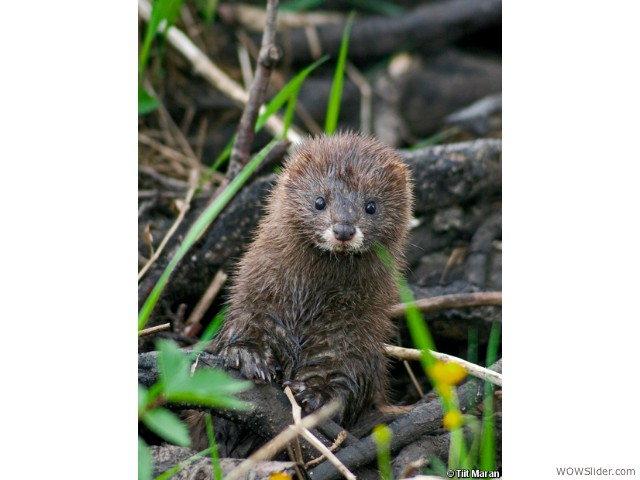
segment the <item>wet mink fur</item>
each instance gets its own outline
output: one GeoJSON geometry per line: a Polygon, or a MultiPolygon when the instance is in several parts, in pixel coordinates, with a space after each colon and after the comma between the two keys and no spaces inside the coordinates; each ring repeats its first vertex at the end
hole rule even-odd
{"type": "Polygon", "coordinates": [[[404,267],[403,252],[406,244],[413,200],[409,172],[400,155],[375,139],[353,134],[312,138],[296,149],[286,163],[270,196],[266,215],[261,222],[255,239],[240,262],[231,289],[227,318],[209,350],[223,358],[227,367],[237,369],[247,378],[259,382],[277,382],[291,387],[298,401],[307,412],[314,411],[335,397],[343,403],[337,419],[345,428],[351,426],[365,410],[385,403],[388,380],[383,345],[393,335],[393,326],[385,312],[399,300],[394,273],[382,263],[374,248],[377,243],[386,247],[400,272],[404,267]]]}

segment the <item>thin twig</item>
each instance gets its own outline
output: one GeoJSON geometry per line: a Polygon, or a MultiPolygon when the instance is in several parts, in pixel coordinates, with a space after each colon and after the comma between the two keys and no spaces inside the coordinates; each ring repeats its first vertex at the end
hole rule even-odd
{"type": "Polygon", "coordinates": [[[199,323],[203,315],[208,309],[220,290],[227,278],[227,275],[221,270],[218,271],[211,282],[209,286],[196,305],[185,323],[185,326],[199,323]]]}
{"type": "MultiPolygon", "coordinates": [[[[494,371],[477,365],[454,356],[434,351],[429,351],[435,358],[444,362],[448,362],[455,363],[461,366],[471,375],[499,386],[502,386],[502,375],[494,371]]],[[[385,355],[401,360],[414,360],[418,361],[421,359],[422,351],[417,349],[412,349],[394,346],[385,344],[385,355]]]]}
{"type": "Polygon", "coordinates": [[[154,253],[147,263],[140,271],[138,275],[138,281],[140,281],[144,275],[149,269],[151,266],[159,257],[164,248],[181,223],[190,207],[190,204],[198,185],[198,173],[195,169],[191,171],[189,181],[190,187],[186,195],[185,199],[182,203],[179,214],[171,227],[166,234],[158,248],[154,253]]]}
{"type": "Polygon", "coordinates": [[[238,58],[245,87],[248,91],[250,85],[253,81],[253,74],[249,52],[247,48],[240,42],[238,46],[238,58]]]}
{"type": "MultiPolygon", "coordinates": [[[[182,152],[187,160],[187,166],[193,168],[202,168],[202,166],[197,158],[184,134],[175,122],[170,114],[165,107],[163,103],[158,104],[158,110],[160,123],[163,127],[163,136],[172,140],[173,144],[182,148],[182,152]]],[[[153,87],[146,79],[144,82],[145,88],[150,93],[155,96],[157,96],[153,87]]]]}
{"type": "Polygon", "coordinates": [[[151,327],[144,329],[139,332],[139,337],[140,337],[152,334],[161,331],[165,330],[170,328],[170,323],[164,323],[166,324],[156,325],[158,326],[151,327]]]}
{"type": "MultiPolygon", "coordinates": [[[[158,182],[165,187],[172,189],[177,189],[183,191],[188,187],[188,183],[182,180],[177,179],[165,176],[159,173],[154,169],[150,167],[143,165],[138,166],[139,171],[152,178],[158,182]]],[[[146,143],[146,140],[142,140],[143,138],[148,139],[144,134],[139,134],[139,139],[142,143],[146,143]]]]}
{"type": "Polygon", "coordinates": [[[362,134],[367,135],[371,134],[372,120],[372,100],[373,92],[369,83],[365,77],[351,62],[346,62],[346,72],[350,80],[356,85],[360,92],[361,96],[360,121],[360,130],[362,134]]]}
{"type": "MultiPolygon", "coordinates": [[[[329,448],[330,451],[333,452],[342,444],[347,437],[347,430],[342,430],[338,435],[334,442],[329,448]]],[[[304,465],[306,469],[317,464],[321,462],[326,458],[324,454],[308,462],[304,465]]]]}
{"type": "MultiPolygon", "coordinates": [[[[432,312],[456,308],[488,306],[502,306],[502,292],[476,292],[474,293],[468,293],[444,295],[435,297],[419,299],[414,302],[415,306],[422,312],[432,312]]],[[[389,315],[392,318],[400,318],[405,315],[407,304],[398,304],[391,308],[389,315]]]]}
{"type": "Polygon", "coordinates": [[[153,139],[141,132],[138,132],[138,141],[154,149],[166,157],[172,160],[189,164],[193,167],[193,163],[198,161],[197,158],[192,158],[184,154],[153,139]]]}
{"type": "Polygon", "coordinates": [[[256,65],[255,73],[249,92],[249,97],[242,112],[231,154],[228,175],[229,180],[234,178],[237,174],[249,161],[250,150],[254,136],[254,125],[265,96],[271,72],[275,65],[280,60],[280,53],[275,44],[276,23],[278,0],[267,0],[267,19],[263,33],[260,51],[256,65]]]}
{"type": "MultiPolygon", "coordinates": [[[[356,480],[356,476],[346,468],[343,463],[339,461],[331,451],[306,428],[301,431],[302,436],[313,446],[321,452],[340,472],[343,476],[349,480],[356,480]]],[[[284,391],[292,406],[292,412],[295,423],[298,427],[301,423],[301,408],[297,403],[290,388],[286,387],[284,391]]]]}
{"type": "Polygon", "coordinates": [[[403,363],[408,373],[413,384],[416,389],[419,396],[421,399],[424,395],[424,393],[408,361],[404,360],[403,363]]]}
{"type": "Polygon", "coordinates": [[[310,415],[306,416],[298,425],[291,425],[263,446],[228,474],[224,480],[237,480],[244,477],[255,465],[257,462],[270,459],[306,428],[312,428],[330,418],[339,409],[339,402],[332,402],[310,415]]]}
{"type": "MultiPolygon", "coordinates": [[[[241,86],[229,77],[221,70],[180,30],[173,25],[167,32],[167,38],[170,44],[180,52],[191,64],[195,72],[200,75],[213,86],[219,90],[241,106],[247,103],[249,96],[241,86]]],[[[274,135],[281,135],[284,130],[283,120],[278,115],[272,115],[265,124],[266,128],[274,135]]],[[[151,12],[151,6],[148,0],[138,0],[138,10],[141,17],[148,22],[151,12]]],[[[294,144],[301,143],[302,137],[292,126],[288,131],[287,138],[294,144]]]]}
{"type": "MultiPolygon", "coordinates": [[[[138,190],[138,199],[153,198],[166,198],[173,199],[182,197],[184,193],[167,191],[153,190],[138,190]]],[[[140,218],[141,212],[139,208],[139,216],[140,218]]],[[[145,209],[149,207],[145,207],[145,209]]]]}

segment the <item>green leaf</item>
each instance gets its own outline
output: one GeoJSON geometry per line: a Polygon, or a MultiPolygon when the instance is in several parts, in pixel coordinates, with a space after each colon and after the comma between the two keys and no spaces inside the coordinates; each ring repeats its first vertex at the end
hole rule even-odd
{"type": "Polygon", "coordinates": [[[148,391],[143,387],[139,384],[138,385],[138,416],[142,415],[142,413],[145,409],[147,405],[148,399],[148,391]]]}
{"type": "Polygon", "coordinates": [[[164,439],[176,445],[184,447],[191,447],[191,442],[188,429],[184,423],[174,414],[165,408],[156,408],[144,414],[143,422],[149,429],[164,439]]]}
{"type": "Polygon", "coordinates": [[[211,450],[211,457],[213,468],[213,474],[214,480],[223,480],[222,470],[220,464],[217,446],[215,439],[211,414],[207,412],[205,418],[206,420],[206,426],[207,434],[211,450]]]}
{"type": "Polygon", "coordinates": [[[229,202],[276,144],[278,140],[274,139],[257,154],[240,172],[227,187],[205,210],[195,222],[187,233],[183,242],[169,263],[148,297],[139,313],[138,322],[138,331],[143,329],[171,274],[183,257],[200,236],[217,217],[222,210],[229,202]]]}
{"type": "Polygon", "coordinates": [[[142,438],[138,437],[138,480],[150,480],[152,476],[153,470],[153,463],[151,455],[148,447],[142,438]]]}
{"type": "Polygon", "coordinates": [[[344,30],[337,64],[331,91],[326,115],[325,128],[325,133],[330,136],[335,132],[338,122],[344,76],[350,31],[354,16],[354,12],[352,12],[349,17],[344,30]]]}
{"type": "Polygon", "coordinates": [[[166,391],[167,400],[174,402],[196,403],[204,405],[238,409],[244,410],[249,408],[250,404],[234,398],[233,395],[247,390],[253,387],[253,383],[249,381],[236,380],[223,371],[211,369],[198,370],[183,384],[176,388],[166,391]]]}
{"type": "Polygon", "coordinates": [[[159,377],[164,386],[164,395],[167,401],[193,403],[205,405],[241,409],[247,409],[250,405],[234,398],[233,395],[250,389],[254,384],[250,381],[237,380],[230,376],[224,371],[212,369],[200,369],[191,374],[189,357],[171,340],[160,340],[157,345],[159,352],[158,359],[159,377]]]}
{"type": "Polygon", "coordinates": [[[151,112],[157,108],[160,104],[159,100],[149,94],[143,87],[139,85],[138,90],[138,113],[140,116],[145,115],[151,112]]]}
{"type": "Polygon", "coordinates": [[[207,394],[211,392],[218,395],[232,395],[249,390],[253,386],[253,382],[249,381],[235,379],[222,370],[208,369],[200,369],[195,372],[191,379],[190,387],[192,391],[202,392],[207,394]]]}
{"type": "Polygon", "coordinates": [[[164,385],[165,393],[167,396],[173,391],[179,391],[185,388],[189,381],[190,371],[190,363],[188,359],[179,347],[173,341],[167,340],[159,340],[157,343],[157,348],[159,352],[158,361],[159,376],[164,385]]]}

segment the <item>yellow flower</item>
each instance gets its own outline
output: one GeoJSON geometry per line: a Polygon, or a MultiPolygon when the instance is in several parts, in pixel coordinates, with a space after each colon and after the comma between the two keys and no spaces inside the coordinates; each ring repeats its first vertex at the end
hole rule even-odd
{"type": "Polygon", "coordinates": [[[291,476],[283,472],[276,472],[278,473],[274,473],[270,474],[269,479],[272,480],[291,480],[292,478],[291,476]]]}
{"type": "Polygon", "coordinates": [[[460,427],[462,424],[463,418],[461,413],[457,410],[451,410],[444,415],[443,421],[443,425],[445,429],[449,430],[453,430],[460,427]]]}
{"type": "Polygon", "coordinates": [[[446,363],[438,360],[435,365],[430,368],[428,373],[435,383],[447,385],[457,385],[466,377],[467,373],[463,367],[456,363],[448,362],[446,363]]]}

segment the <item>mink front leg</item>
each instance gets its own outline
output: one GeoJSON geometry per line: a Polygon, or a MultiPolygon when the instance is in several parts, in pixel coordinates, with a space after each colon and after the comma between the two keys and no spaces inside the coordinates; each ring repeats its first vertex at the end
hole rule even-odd
{"type": "Polygon", "coordinates": [[[225,367],[236,369],[246,378],[259,383],[266,383],[276,380],[277,365],[270,342],[275,340],[269,336],[269,331],[274,332],[269,327],[269,321],[265,319],[238,317],[229,316],[226,320],[212,344],[207,350],[223,359],[225,367]]]}
{"type": "Polygon", "coordinates": [[[336,358],[333,352],[323,358],[302,356],[300,363],[295,371],[292,379],[284,383],[292,389],[299,404],[304,408],[307,413],[313,412],[334,399],[340,400],[341,406],[338,412],[334,417],[337,422],[346,427],[353,425],[364,410],[373,406],[376,395],[382,395],[385,387],[381,382],[380,372],[384,372],[385,367],[384,360],[376,352],[367,357],[355,354],[347,355],[336,358]],[[364,375],[365,371],[371,375],[364,375]]]}

